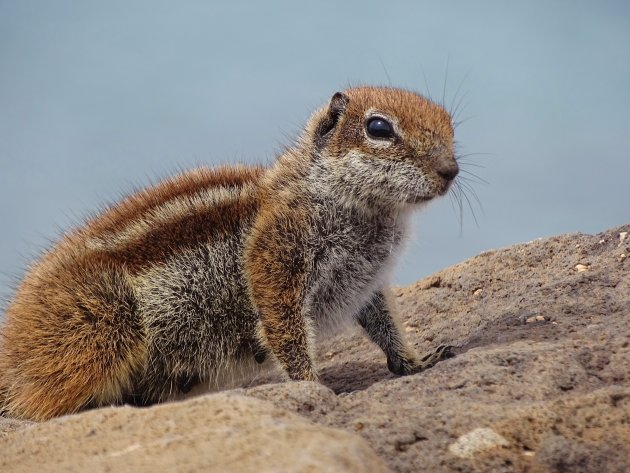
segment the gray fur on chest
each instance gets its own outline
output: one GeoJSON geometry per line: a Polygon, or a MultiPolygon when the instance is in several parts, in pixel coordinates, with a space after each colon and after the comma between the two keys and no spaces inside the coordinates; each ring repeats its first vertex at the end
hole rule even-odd
{"type": "Polygon", "coordinates": [[[374,292],[381,289],[385,285],[392,265],[401,246],[406,228],[406,220],[402,216],[380,215],[367,215],[344,207],[322,206],[316,214],[312,231],[311,246],[313,271],[308,281],[305,303],[305,308],[315,320],[319,329],[326,331],[353,320],[353,316],[366,304],[374,292]]]}

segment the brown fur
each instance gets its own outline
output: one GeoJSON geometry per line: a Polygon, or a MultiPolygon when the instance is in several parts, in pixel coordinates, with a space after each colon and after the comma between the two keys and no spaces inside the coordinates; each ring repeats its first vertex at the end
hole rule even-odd
{"type": "Polygon", "coordinates": [[[449,116],[442,108],[413,93],[405,90],[361,87],[334,96],[329,105],[314,114],[300,139],[269,168],[239,166],[192,170],[135,193],[68,233],[30,268],[8,307],[0,341],[0,395],[5,411],[10,415],[40,420],[86,408],[133,399],[148,402],[167,400],[175,388],[185,392],[193,383],[212,378],[211,371],[273,356],[290,379],[317,380],[312,354],[317,327],[329,319],[342,320],[348,310],[386,354],[391,371],[404,375],[429,366],[438,359],[419,360],[403,339],[383,278],[393,249],[401,243],[406,208],[445,193],[457,171],[453,150],[453,131],[449,116]],[[380,141],[367,138],[364,121],[373,112],[392,118],[399,133],[392,140],[380,141]],[[235,322],[218,326],[202,308],[206,297],[218,297],[237,313],[222,314],[235,322]],[[182,261],[193,261],[194,267],[213,260],[239,274],[204,273],[204,268],[186,267],[182,261]],[[186,282],[183,287],[168,287],[181,279],[186,282]],[[221,244],[235,253],[220,254],[221,244]],[[418,183],[408,176],[419,175],[418,183]],[[161,345],[175,343],[167,350],[161,345]]]}
{"type": "Polygon", "coordinates": [[[198,193],[200,189],[218,187],[233,187],[256,181],[265,170],[261,167],[252,167],[238,166],[228,167],[224,166],[213,170],[205,168],[198,168],[165,180],[152,187],[141,190],[111,207],[106,211],[87,222],[86,226],[78,231],[83,237],[97,235],[106,232],[114,232],[123,228],[128,222],[138,218],[144,213],[177,197],[191,196],[198,193]]]}

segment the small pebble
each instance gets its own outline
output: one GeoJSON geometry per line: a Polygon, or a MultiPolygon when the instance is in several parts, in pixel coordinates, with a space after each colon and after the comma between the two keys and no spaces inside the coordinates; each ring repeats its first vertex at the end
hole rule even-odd
{"type": "Polygon", "coordinates": [[[619,258],[620,263],[621,262],[624,261],[627,257],[628,256],[624,253],[622,253],[619,258]]]}
{"type": "Polygon", "coordinates": [[[578,272],[583,272],[588,270],[589,269],[587,265],[582,264],[578,264],[574,267],[577,271],[578,272]]]}
{"type": "Polygon", "coordinates": [[[603,244],[607,241],[605,239],[601,239],[599,242],[601,244],[603,244]]]}
{"type": "Polygon", "coordinates": [[[459,437],[454,443],[449,446],[449,451],[453,454],[461,458],[470,458],[474,456],[478,453],[496,447],[509,447],[509,441],[493,430],[488,428],[478,428],[459,437]]]}
{"type": "Polygon", "coordinates": [[[528,323],[541,322],[546,320],[544,316],[538,315],[537,316],[533,316],[529,317],[526,319],[526,323],[528,323]]]}
{"type": "Polygon", "coordinates": [[[620,232],[619,236],[620,242],[620,244],[624,242],[626,239],[628,235],[628,232],[620,232]]]}
{"type": "Polygon", "coordinates": [[[475,296],[479,296],[483,293],[483,289],[481,288],[479,288],[477,289],[473,292],[474,297],[475,296]]]}

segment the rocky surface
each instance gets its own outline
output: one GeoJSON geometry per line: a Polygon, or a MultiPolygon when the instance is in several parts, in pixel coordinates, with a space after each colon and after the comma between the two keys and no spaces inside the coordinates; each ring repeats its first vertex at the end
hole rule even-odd
{"type": "Polygon", "coordinates": [[[79,415],[64,417],[15,431],[4,442],[0,464],[3,472],[61,472],[133,471],[138,472],[175,471],[245,472],[250,473],[289,471],[311,472],[334,471],[386,472],[387,468],[362,438],[339,430],[316,425],[301,417],[257,399],[227,394],[198,397],[184,404],[171,403],[143,410],[127,407],[99,409],[79,415]]]}
{"type": "Polygon", "coordinates": [[[442,344],[455,345],[457,356],[417,375],[399,378],[388,373],[383,354],[356,330],[317,344],[322,383],[282,383],[277,376],[260,377],[254,384],[233,391],[145,409],[125,407],[101,409],[36,425],[4,418],[0,423],[0,471],[114,470],[241,471],[350,471],[444,472],[630,472],[630,224],[596,235],[565,235],[487,252],[396,292],[405,328],[420,353],[442,344]]]}

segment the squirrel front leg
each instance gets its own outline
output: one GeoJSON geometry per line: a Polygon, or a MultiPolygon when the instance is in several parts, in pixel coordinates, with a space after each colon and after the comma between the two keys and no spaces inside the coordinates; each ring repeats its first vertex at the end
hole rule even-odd
{"type": "Polygon", "coordinates": [[[399,375],[409,375],[431,367],[441,360],[452,357],[451,347],[447,345],[442,345],[419,359],[414,350],[406,343],[396,314],[393,307],[393,302],[388,301],[391,297],[388,292],[380,291],[375,293],[369,301],[356,316],[358,322],[364,329],[372,341],[378,345],[386,355],[388,368],[392,372],[399,375]]]}
{"type": "Polygon", "coordinates": [[[306,277],[304,246],[299,240],[300,236],[290,220],[279,218],[267,219],[263,220],[264,225],[254,230],[248,242],[245,252],[245,266],[252,301],[259,314],[259,333],[260,341],[267,351],[273,354],[288,377],[293,380],[317,380],[313,362],[314,333],[313,324],[302,304],[306,277]]]}
{"type": "Polygon", "coordinates": [[[270,352],[275,356],[284,372],[293,380],[317,381],[317,376],[315,370],[311,353],[313,345],[313,332],[310,322],[301,315],[299,308],[286,301],[281,301],[271,306],[259,307],[260,315],[260,336],[270,352]]]}

